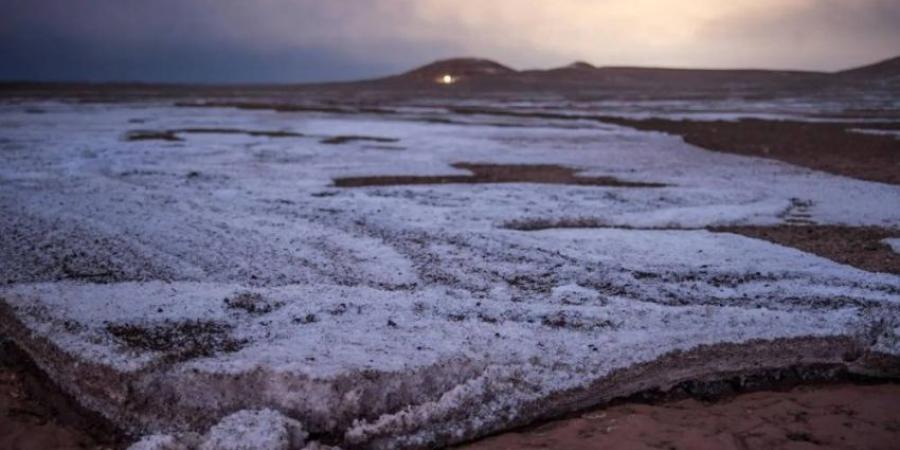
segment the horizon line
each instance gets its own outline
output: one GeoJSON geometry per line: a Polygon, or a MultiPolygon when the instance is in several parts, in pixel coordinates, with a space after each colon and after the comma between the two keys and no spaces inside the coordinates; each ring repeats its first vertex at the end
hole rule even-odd
{"type": "Polygon", "coordinates": [[[52,80],[46,79],[0,78],[0,86],[5,88],[14,85],[78,85],[159,86],[186,87],[195,86],[214,87],[219,86],[224,87],[235,86],[239,87],[258,86],[307,86],[337,84],[347,84],[370,81],[375,81],[403,75],[433,65],[452,61],[473,60],[484,61],[498,64],[511,70],[516,73],[548,71],[568,68],[579,63],[590,65],[594,70],[615,69],[635,69],[669,71],[675,71],[770,72],[797,73],[835,75],[882,64],[894,60],[900,59],[900,55],[883,58],[870,63],[832,71],[789,68],[738,67],[690,66],[597,65],[584,60],[575,60],[566,65],[543,68],[531,68],[517,69],[494,59],[470,56],[460,56],[438,59],[398,72],[353,79],[336,79],[313,81],[176,81],[125,79],[66,79],[52,80]]]}

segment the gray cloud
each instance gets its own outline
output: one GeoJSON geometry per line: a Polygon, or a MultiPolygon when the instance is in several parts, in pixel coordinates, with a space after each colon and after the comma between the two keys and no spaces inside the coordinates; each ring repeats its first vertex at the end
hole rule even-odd
{"type": "Polygon", "coordinates": [[[900,2],[893,0],[735,0],[728,2],[701,0],[674,10],[668,0],[491,0],[205,0],[0,0],[0,61],[0,79],[79,80],[125,80],[211,82],[287,82],[368,77],[397,72],[434,59],[462,55],[490,57],[520,67],[543,67],[582,58],[596,63],[726,66],[769,66],[832,69],[868,62],[900,52],[900,2]]]}
{"type": "Polygon", "coordinates": [[[217,82],[280,82],[349,79],[381,75],[408,68],[436,55],[445,56],[454,53],[450,44],[427,38],[416,40],[389,32],[398,24],[385,22],[385,14],[378,15],[377,3],[265,0],[254,2],[231,0],[84,0],[1,0],[0,7],[11,13],[0,17],[0,59],[6,62],[0,68],[0,79],[77,80],[105,81],[110,80],[217,82]]]}

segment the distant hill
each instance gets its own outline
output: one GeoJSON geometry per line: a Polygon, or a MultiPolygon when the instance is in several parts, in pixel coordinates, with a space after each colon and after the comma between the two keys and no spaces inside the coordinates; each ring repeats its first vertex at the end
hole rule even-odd
{"type": "Polygon", "coordinates": [[[492,60],[477,58],[455,58],[436,61],[400,74],[381,78],[348,82],[278,85],[204,85],[101,83],[0,83],[0,95],[57,95],[61,93],[86,97],[130,94],[139,97],[196,94],[229,96],[237,92],[258,93],[290,91],[325,95],[340,92],[349,95],[364,92],[395,98],[402,96],[460,97],[494,95],[500,96],[551,95],[582,99],[590,98],[667,99],[744,98],[764,99],[791,96],[818,95],[837,95],[852,96],[864,91],[886,96],[900,96],[900,56],[877,63],[837,72],[748,69],[694,69],[635,67],[600,67],[581,61],[550,69],[516,70],[492,60]]]}
{"type": "Polygon", "coordinates": [[[856,88],[873,83],[894,86],[894,80],[900,80],[900,57],[867,66],[835,73],[808,71],[749,69],[692,69],[637,67],[598,67],[586,62],[580,61],[558,68],[519,71],[492,60],[476,58],[456,58],[437,61],[398,75],[350,84],[361,88],[429,90],[448,93],[481,91],[516,92],[527,90],[545,92],[628,93],[645,92],[655,95],[671,93],[672,96],[713,94],[718,95],[763,96],[808,92],[824,89],[856,88]]]}
{"type": "Polygon", "coordinates": [[[872,64],[839,72],[837,74],[846,77],[889,80],[896,80],[900,79],[900,56],[899,56],[872,64]]]}
{"type": "Polygon", "coordinates": [[[589,81],[609,85],[626,86],[659,85],[690,86],[708,86],[782,83],[818,79],[826,75],[814,72],[741,69],[716,70],[712,69],[683,69],[632,67],[594,67],[579,62],[561,68],[523,72],[523,74],[547,81],[589,81]]]}
{"type": "Polygon", "coordinates": [[[515,70],[491,60],[474,58],[456,58],[452,59],[440,60],[415,69],[400,75],[401,78],[434,81],[445,75],[450,75],[456,79],[460,80],[469,78],[490,77],[516,74],[515,70]]]}

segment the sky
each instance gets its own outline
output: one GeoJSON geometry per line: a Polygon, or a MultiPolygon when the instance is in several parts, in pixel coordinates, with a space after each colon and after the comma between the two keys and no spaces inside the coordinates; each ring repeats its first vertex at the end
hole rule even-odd
{"type": "Polygon", "coordinates": [[[489,58],[518,69],[547,68],[582,60],[597,65],[632,65],[678,67],[742,67],[839,70],[900,55],[900,0],[69,0],[0,0],[0,80],[77,81],[246,82],[302,82],[360,79],[398,73],[438,59],[461,56],[489,58]]]}

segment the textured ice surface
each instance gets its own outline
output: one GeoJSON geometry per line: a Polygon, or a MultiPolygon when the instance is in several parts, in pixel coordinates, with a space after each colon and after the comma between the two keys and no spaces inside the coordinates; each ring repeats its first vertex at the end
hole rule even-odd
{"type": "Polygon", "coordinates": [[[883,242],[891,247],[894,252],[899,253],[900,253],[900,238],[891,238],[887,239],[884,239],[883,242]]]}
{"type": "Polygon", "coordinates": [[[426,123],[421,114],[341,116],[202,108],[176,108],[152,104],[86,105],[47,103],[44,114],[26,114],[21,104],[0,106],[0,296],[5,302],[6,329],[50,374],[81,401],[134,433],[205,432],[222,418],[241,410],[275,409],[312,431],[349,446],[385,447],[447,444],[599,400],[710,373],[857,359],[805,349],[803,338],[848,339],[863,352],[898,355],[899,277],[866,272],[790,248],[731,234],[694,230],[636,229],[513,230],[506,227],[512,221],[587,218],[619,227],[652,228],[781,223],[801,203],[815,224],[900,226],[900,187],[828,175],[774,161],[703,151],[670,136],[599,124],[515,119],[516,128],[490,117],[463,116],[458,124],[426,123]],[[459,174],[451,163],[556,164],[583,169],[581,174],[666,184],[662,189],[528,184],[399,186],[344,189],[331,186],[332,178],[348,176],[459,174]],[[623,382],[600,389],[595,383],[678,353],[760,342],[788,342],[783,353],[683,362],[638,384],[623,382]],[[241,134],[185,134],[182,141],[125,141],[127,131],[193,128],[298,132],[306,136],[279,138],[241,134]],[[399,139],[387,149],[366,140],[327,146],[321,139],[343,134],[399,139]]]}
{"type": "Polygon", "coordinates": [[[186,450],[195,448],[199,450],[286,450],[303,448],[308,449],[305,445],[308,434],[303,430],[302,425],[298,422],[270,409],[261,410],[243,410],[225,417],[203,436],[192,433],[177,435],[163,435],[159,434],[149,435],[132,445],[128,450],[186,450]]]}

